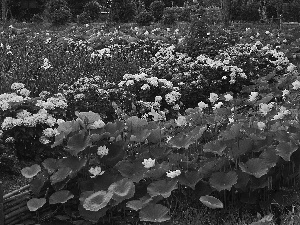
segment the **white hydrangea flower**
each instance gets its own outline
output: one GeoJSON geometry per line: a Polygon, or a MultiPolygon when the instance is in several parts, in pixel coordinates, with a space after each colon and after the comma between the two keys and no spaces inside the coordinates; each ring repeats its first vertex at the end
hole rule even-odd
{"type": "Polygon", "coordinates": [[[259,94],[258,92],[251,92],[251,94],[249,96],[249,101],[255,101],[259,94]]]}
{"type": "Polygon", "coordinates": [[[97,155],[101,156],[102,158],[104,155],[108,155],[108,152],[109,150],[105,145],[103,146],[98,147],[97,151],[97,155]]]}
{"type": "Polygon", "coordinates": [[[134,80],[127,80],[126,82],[126,86],[129,86],[134,84],[134,80]]]}
{"type": "Polygon", "coordinates": [[[166,171],[167,177],[174,178],[180,175],[181,173],[181,171],[179,170],[174,170],[176,171],[171,171],[167,172],[166,171]]]}
{"type": "Polygon", "coordinates": [[[148,158],[150,159],[143,159],[145,160],[141,163],[145,166],[144,167],[148,169],[155,166],[155,159],[154,159],[148,158]]]}
{"type": "Polygon", "coordinates": [[[44,130],[43,131],[43,135],[48,138],[53,137],[59,134],[58,130],[57,129],[47,128],[44,130]]]}
{"type": "Polygon", "coordinates": [[[39,139],[39,141],[43,144],[49,144],[50,142],[50,141],[47,137],[43,136],[42,135],[39,139]]]}
{"type": "Polygon", "coordinates": [[[59,125],[65,122],[63,119],[57,119],[56,123],[59,125]]]}
{"type": "Polygon", "coordinates": [[[96,166],[96,167],[93,168],[92,166],[89,170],[89,172],[94,176],[90,176],[91,178],[95,178],[96,176],[104,174],[105,171],[102,171],[101,167],[100,166],[96,166]]]}
{"type": "Polygon", "coordinates": [[[187,124],[187,121],[185,116],[180,115],[180,117],[179,115],[177,119],[175,119],[175,121],[178,127],[179,126],[183,126],[187,124]]]}
{"type": "Polygon", "coordinates": [[[208,104],[207,104],[202,101],[198,103],[198,106],[200,110],[201,112],[203,109],[208,107],[208,104]]]}
{"type": "Polygon", "coordinates": [[[215,110],[221,107],[223,104],[222,102],[219,102],[213,106],[213,110],[215,110]]]}
{"type": "Polygon", "coordinates": [[[264,122],[257,122],[257,127],[261,130],[265,129],[266,125],[264,122]]]}
{"type": "Polygon", "coordinates": [[[30,91],[28,89],[24,88],[23,87],[20,91],[19,89],[19,94],[23,96],[28,97],[30,95],[30,91]]]}
{"type": "Polygon", "coordinates": [[[212,103],[213,103],[218,100],[218,95],[215,93],[210,93],[209,101],[212,103]]]}
{"type": "Polygon", "coordinates": [[[147,84],[143,84],[145,85],[142,85],[141,89],[144,90],[149,90],[150,88],[151,87],[147,84]]]}
{"type": "Polygon", "coordinates": [[[90,126],[91,129],[99,129],[104,127],[105,125],[105,123],[100,119],[96,121],[91,125],[90,126]]]}
{"type": "Polygon", "coordinates": [[[162,98],[161,96],[156,96],[155,98],[155,102],[161,102],[162,98]]]}
{"type": "Polygon", "coordinates": [[[22,89],[26,86],[22,83],[14,83],[11,85],[11,89],[13,90],[17,90],[22,89]]]}
{"type": "Polygon", "coordinates": [[[7,139],[6,137],[5,143],[12,143],[16,140],[12,137],[8,137],[7,139]]]}
{"type": "Polygon", "coordinates": [[[225,101],[229,101],[233,100],[233,96],[229,94],[225,94],[227,95],[224,95],[225,101]]]}
{"type": "Polygon", "coordinates": [[[260,103],[259,106],[259,112],[264,115],[267,115],[268,112],[271,111],[272,107],[273,107],[274,103],[264,104],[266,103],[260,103]]]}
{"type": "Polygon", "coordinates": [[[298,80],[297,80],[292,83],[293,87],[292,89],[297,90],[300,88],[300,81],[298,80]]]}
{"type": "Polygon", "coordinates": [[[282,95],[284,97],[290,93],[289,90],[286,89],[281,92],[283,92],[282,95]]]}
{"type": "Polygon", "coordinates": [[[27,117],[31,116],[32,114],[26,110],[22,110],[21,112],[17,113],[16,117],[19,119],[25,119],[27,117]]]}

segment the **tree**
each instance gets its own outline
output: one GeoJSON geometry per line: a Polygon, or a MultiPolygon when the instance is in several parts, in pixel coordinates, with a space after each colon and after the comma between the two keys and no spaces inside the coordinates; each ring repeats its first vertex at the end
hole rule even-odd
{"type": "Polygon", "coordinates": [[[8,4],[7,0],[2,0],[2,21],[5,22],[6,22],[7,16],[7,2],[8,4]]]}
{"type": "Polygon", "coordinates": [[[222,12],[223,16],[224,26],[227,27],[230,25],[231,21],[231,0],[221,0],[221,4],[222,12]]]}

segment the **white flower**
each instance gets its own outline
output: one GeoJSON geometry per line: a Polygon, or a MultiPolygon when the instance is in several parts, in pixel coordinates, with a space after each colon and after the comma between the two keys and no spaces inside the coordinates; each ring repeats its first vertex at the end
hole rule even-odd
{"type": "Polygon", "coordinates": [[[147,84],[145,84],[140,88],[143,90],[149,90],[150,88],[151,87],[147,84]]]}
{"type": "Polygon", "coordinates": [[[249,97],[249,101],[255,101],[258,96],[259,93],[257,92],[251,92],[250,96],[249,97]]]}
{"type": "Polygon", "coordinates": [[[145,166],[144,167],[148,169],[155,166],[155,159],[154,159],[148,158],[150,159],[143,159],[145,160],[141,163],[145,166]]]}
{"type": "Polygon", "coordinates": [[[223,76],[222,79],[225,80],[228,78],[225,76],[223,76]]]}
{"type": "Polygon", "coordinates": [[[80,94],[76,94],[74,97],[75,100],[82,100],[85,96],[85,94],[81,93],[80,94]]]}
{"type": "Polygon", "coordinates": [[[175,121],[177,125],[178,126],[182,126],[186,125],[187,121],[185,116],[180,116],[182,115],[178,116],[177,120],[176,118],[175,121]]]}
{"type": "Polygon", "coordinates": [[[263,113],[261,114],[266,115],[272,108],[274,103],[264,104],[266,103],[260,103],[259,105],[259,109],[260,113],[263,113]]]}
{"type": "Polygon", "coordinates": [[[292,89],[296,90],[300,88],[300,81],[297,80],[292,83],[293,87],[292,89]]]}
{"type": "Polygon", "coordinates": [[[201,101],[201,102],[198,103],[198,106],[201,112],[203,109],[208,107],[208,104],[205,103],[201,101]]]}
{"type": "Polygon", "coordinates": [[[168,177],[173,178],[180,175],[181,173],[181,171],[179,170],[174,170],[176,171],[172,171],[166,172],[167,176],[168,177]]]}
{"type": "Polygon", "coordinates": [[[101,156],[102,158],[104,155],[108,155],[108,152],[109,150],[105,145],[103,146],[98,147],[97,151],[97,155],[101,156]]]}
{"type": "Polygon", "coordinates": [[[268,35],[271,33],[268,31],[266,31],[265,34],[268,35]]]}
{"type": "Polygon", "coordinates": [[[7,139],[6,137],[5,143],[12,143],[16,140],[12,137],[8,137],[7,139]]]}
{"type": "Polygon", "coordinates": [[[209,100],[212,104],[213,103],[218,100],[218,95],[214,93],[210,93],[210,97],[209,100]]]}
{"type": "Polygon", "coordinates": [[[100,166],[96,166],[96,167],[93,168],[92,166],[89,170],[89,172],[94,176],[89,176],[92,178],[94,178],[99,175],[101,175],[106,171],[102,171],[102,170],[100,166]]]}
{"type": "Polygon", "coordinates": [[[286,89],[281,92],[283,92],[282,95],[284,97],[290,93],[289,90],[286,89]]]}
{"type": "Polygon", "coordinates": [[[126,85],[129,86],[134,84],[134,80],[127,80],[126,85]]]}
{"type": "Polygon", "coordinates": [[[233,96],[229,94],[225,94],[227,95],[224,95],[225,99],[225,101],[229,101],[233,100],[233,96]]]}
{"type": "Polygon", "coordinates": [[[228,118],[229,122],[229,123],[233,123],[235,120],[232,118],[228,118]]]}
{"type": "Polygon", "coordinates": [[[44,130],[43,131],[44,136],[50,138],[48,137],[52,137],[58,135],[59,133],[57,129],[47,128],[44,130]]]}
{"type": "Polygon", "coordinates": [[[42,135],[39,139],[39,140],[42,144],[46,144],[50,143],[50,141],[47,137],[43,136],[42,135]]]}
{"type": "Polygon", "coordinates": [[[57,119],[56,123],[59,125],[65,122],[63,119],[57,119]]]}
{"type": "Polygon", "coordinates": [[[100,119],[96,121],[92,124],[90,126],[91,129],[99,129],[104,127],[105,125],[105,123],[100,119]]]}
{"type": "Polygon", "coordinates": [[[162,99],[162,97],[160,96],[156,96],[155,98],[155,102],[160,102],[162,99]]]}
{"type": "Polygon", "coordinates": [[[17,90],[22,89],[26,86],[22,83],[14,83],[11,85],[11,89],[13,90],[17,90]]]}
{"type": "Polygon", "coordinates": [[[222,102],[219,102],[213,106],[213,110],[215,110],[221,107],[223,104],[222,102]]]}
{"type": "Polygon", "coordinates": [[[48,59],[46,58],[44,58],[44,62],[42,66],[41,67],[46,70],[52,67],[48,59]]]}
{"type": "Polygon", "coordinates": [[[263,122],[257,122],[257,127],[261,130],[263,130],[266,126],[267,125],[263,122]]]}
{"type": "Polygon", "coordinates": [[[19,94],[23,96],[28,97],[30,95],[30,91],[28,89],[24,88],[23,87],[20,91],[19,89],[19,94]]]}

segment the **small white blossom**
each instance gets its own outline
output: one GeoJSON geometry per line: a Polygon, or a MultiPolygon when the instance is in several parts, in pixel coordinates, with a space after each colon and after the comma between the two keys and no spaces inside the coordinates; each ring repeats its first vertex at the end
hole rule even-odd
{"type": "Polygon", "coordinates": [[[150,88],[151,87],[147,84],[145,84],[140,88],[143,90],[149,90],[150,88]]]}
{"type": "Polygon", "coordinates": [[[178,116],[177,120],[176,118],[175,121],[177,125],[178,126],[182,126],[186,125],[187,121],[185,116],[180,116],[182,115],[178,116]]]}
{"type": "Polygon", "coordinates": [[[219,102],[213,106],[213,110],[215,110],[221,107],[223,104],[222,102],[219,102]]]}
{"type": "Polygon", "coordinates": [[[162,97],[160,96],[156,96],[155,98],[155,102],[160,102],[162,99],[162,97]]]}
{"type": "Polygon", "coordinates": [[[103,146],[98,147],[97,151],[97,155],[101,156],[102,158],[104,155],[108,155],[108,152],[109,150],[105,145],[103,146]]]}
{"type": "Polygon", "coordinates": [[[259,112],[264,115],[266,115],[272,108],[274,103],[264,104],[266,103],[260,103],[259,106],[259,112]]]}
{"type": "Polygon", "coordinates": [[[258,96],[259,93],[257,92],[251,92],[250,96],[249,97],[249,101],[255,101],[258,96]]]}
{"type": "Polygon", "coordinates": [[[213,103],[218,100],[218,95],[214,93],[210,93],[210,97],[209,100],[212,104],[213,103]]]}
{"type": "Polygon", "coordinates": [[[261,130],[265,129],[266,125],[264,122],[257,122],[257,127],[261,130]]]}
{"type": "Polygon", "coordinates": [[[297,80],[292,83],[293,87],[292,89],[297,90],[300,88],[300,81],[297,80]]]}
{"type": "Polygon", "coordinates": [[[96,121],[92,124],[90,126],[91,129],[99,129],[104,127],[105,125],[105,123],[100,119],[96,121]]]}
{"type": "Polygon", "coordinates": [[[224,95],[225,99],[225,101],[229,101],[233,100],[233,96],[229,94],[225,94],[227,95],[224,95]]]}
{"type": "Polygon", "coordinates": [[[201,112],[203,109],[208,107],[208,104],[205,103],[201,101],[201,102],[198,103],[198,106],[201,112]]]}
{"type": "Polygon", "coordinates": [[[93,168],[92,166],[89,171],[93,176],[89,176],[92,178],[94,178],[99,175],[101,175],[106,171],[102,171],[101,167],[100,166],[97,166],[93,168]]]}
{"type": "Polygon", "coordinates": [[[167,177],[174,178],[180,175],[181,173],[181,171],[179,170],[174,170],[176,171],[171,171],[167,172],[166,171],[167,177]]]}
{"type": "Polygon", "coordinates": [[[145,160],[141,163],[145,166],[144,167],[148,169],[155,166],[155,159],[154,159],[148,158],[150,159],[143,159],[145,160]]]}

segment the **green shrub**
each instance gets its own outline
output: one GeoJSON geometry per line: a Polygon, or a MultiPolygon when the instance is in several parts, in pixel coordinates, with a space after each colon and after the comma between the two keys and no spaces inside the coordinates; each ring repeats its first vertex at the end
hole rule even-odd
{"type": "Polygon", "coordinates": [[[115,22],[120,22],[124,23],[129,22],[134,20],[136,13],[136,8],[134,3],[130,0],[116,0],[112,2],[111,9],[111,20],[115,22]]]}
{"type": "Polygon", "coordinates": [[[101,5],[96,1],[91,1],[86,4],[84,8],[84,12],[88,15],[89,18],[90,16],[91,21],[94,21],[98,19],[101,13],[101,5]]]}
{"type": "Polygon", "coordinates": [[[162,18],[162,23],[165,25],[172,25],[176,23],[176,15],[174,11],[172,10],[166,10],[165,9],[164,14],[162,18]]]}
{"type": "Polygon", "coordinates": [[[285,21],[292,22],[300,22],[300,3],[295,1],[295,2],[290,3],[286,4],[283,5],[283,17],[285,21]]]}
{"type": "Polygon", "coordinates": [[[152,14],[153,18],[154,16],[155,21],[158,21],[162,19],[165,5],[164,4],[163,2],[159,1],[156,1],[152,2],[150,6],[150,10],[152,14]]]}
{"type": "Polygon", "coordinates": [[[70,8],[68,6],[66,1],[64,0],[51,0],[46,6],[46,13],[48,18],[53,25],[62,25],[68,23],[72,15],[71,14],[70,8]]]}
{"type": "Polygon", "coordinates": [[[77,22],[80,24],[87,24],[91,22],[92,20],[90,16],[87,12],[85,12],[81,13],[81,14],[77,16],[77,22]]]}
{"type": "Polygon", "coordinates": [[[137,21],[138,25],[142,26],[146,26],[150,25],[153,20],[153,17],[151,13],[146,11],[139,13],[136,18],[136,23],[137,21]]]}

